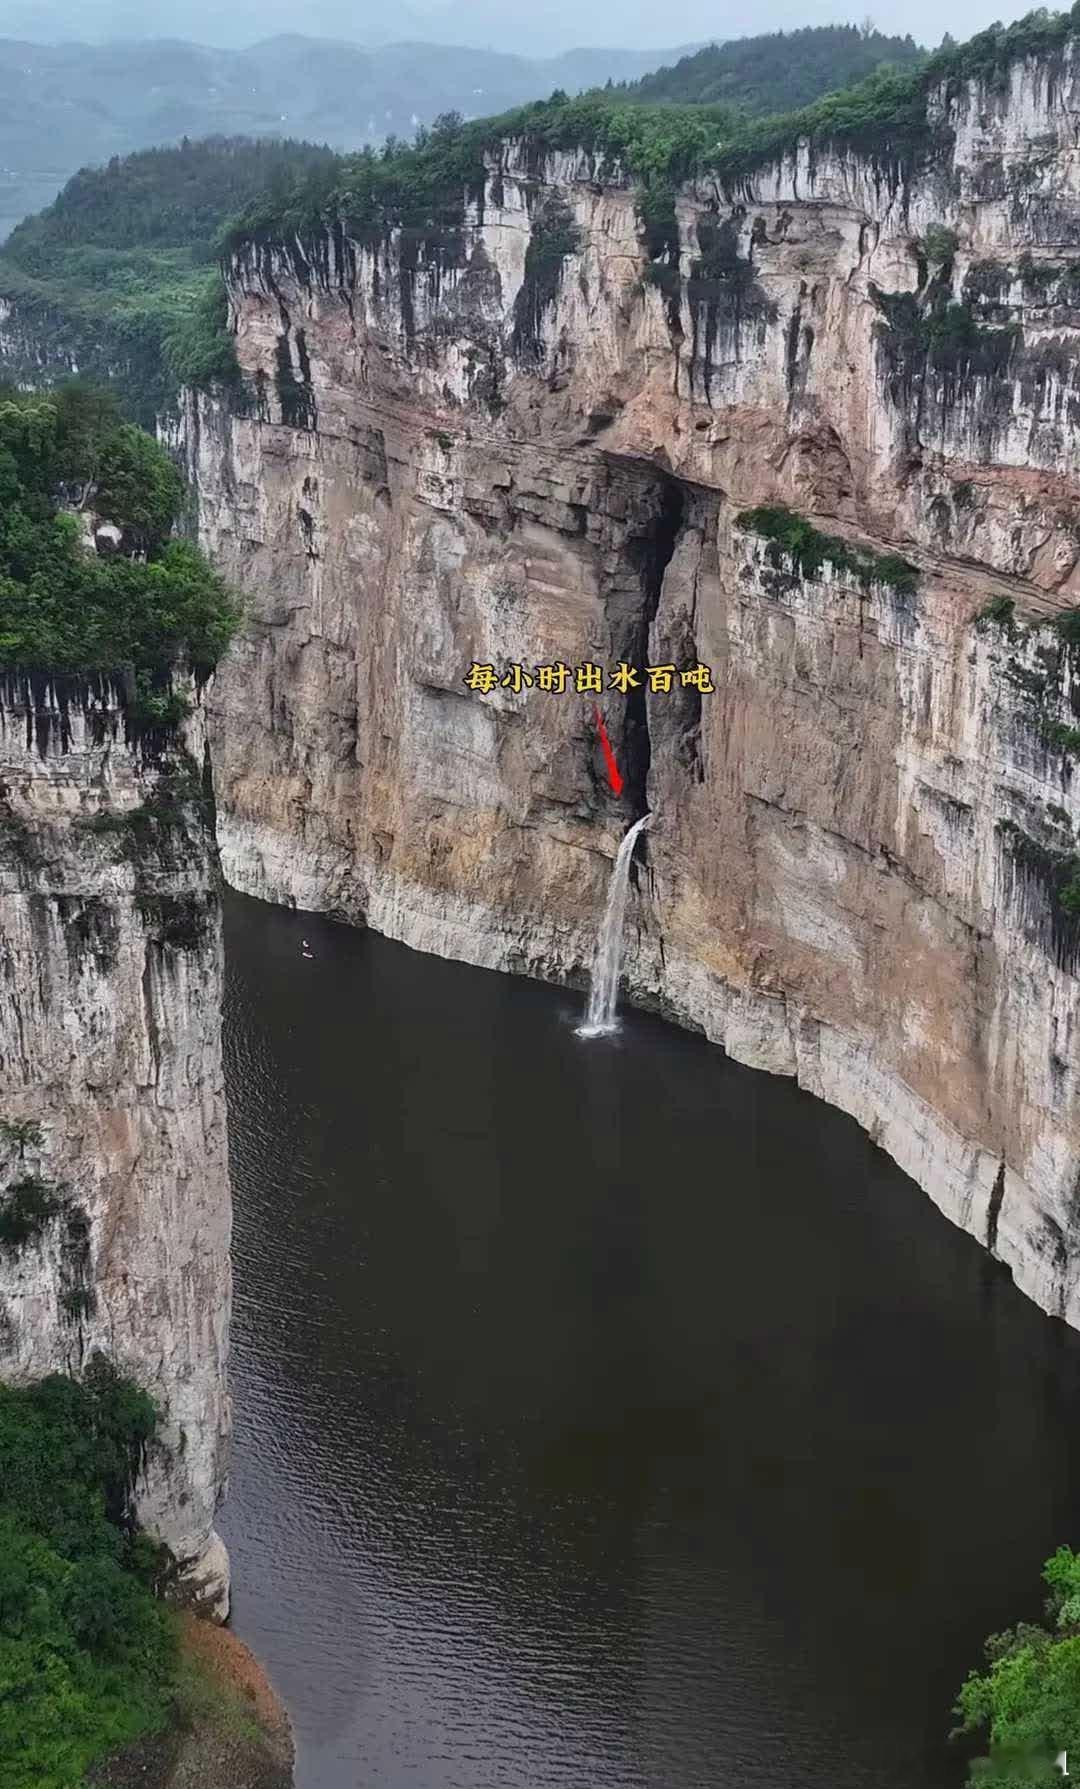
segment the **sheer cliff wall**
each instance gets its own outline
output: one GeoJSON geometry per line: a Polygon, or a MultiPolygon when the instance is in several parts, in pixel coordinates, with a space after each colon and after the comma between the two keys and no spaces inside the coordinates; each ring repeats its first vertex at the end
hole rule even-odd
{"type": "Polygon", "coordinates": [[[742,1061],[788,1075],[854,1115],[955,1221],[979,1236],[1044,1308],[1080,1323],[1080,1136],[1075,1037],[1079,930],[1071,889],[1080,812],[1070,740],[1080,700],[1073,650],[1054,624],[1079,599],[1080,71],[1069,49],[1051,62],[1018,64],[998,89],[969,84],[933,96],[926,152],[917,157],[800,150],[728,187],[704,178],[677,195],[678,265],[649,263],[632,185],[585,153],[538,154],[507,142],[456,231],[250,243],[228,268],[243,396],[189,398],[180,442],[198,491],[200,538],[250,603],[247,630],[217,680],[211,719],[224,870],[236,886],[269,899],[336,912],[428,950],[553,979],[583,978],[618,837],[646,804],[656,812],[627,930],[632,993],[704,1032],[742,1061]],[[602,704],[629,784],[620,804],[607,795],[588,697],[465,689],[471,662],[708,664],[717,692],[605,694],[602,704]],[[823,564],[811,578],[737,520],[746,507],[779,504],[918,571],[914,589],[823,564]],[[1014,602],[1020,627],[975,625],[994,599],[1014,602]]]}
{"type": "Polygon", "coordinates": [[[225,1362],[230,1298],[229,1203],[220,1029],[222,974],[218,859],[200,775],[205,729],[200,705],[194,707],[184,752],[173,739],[133,731],[124,714],[124,691],[106,679],[7,674],[0,677],[0,1306],[0,1376],[15,1383],[58,1371],[78,1374],[99,1353],[153,1394],[164,1418],[136,1490],[140,1518],[177,1556],[183,1592],[213,1615],[227,1611],[228,1560],[212,1523],[225,1483],[229,1423],[225,1362]]]}

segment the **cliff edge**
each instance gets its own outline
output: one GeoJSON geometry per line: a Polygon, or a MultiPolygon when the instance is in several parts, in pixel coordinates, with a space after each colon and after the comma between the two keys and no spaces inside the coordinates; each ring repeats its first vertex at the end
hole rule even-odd
{"type": "Polygon", "coordinates": [[[107,675],[0,672],[0,1144],[0,1376],[14,1384],[81,1370],[98,1351],[152,1395],[163,1417],[137,1486],[136,1511],[141,1524],[172,1550],[184,1599],[221,1620],[228,1610],[228,1559],[212,1521],[226,1481],[229,1414],[225,1369],[230,1300],[230,1213],[220,1032],[222,953],[217,849],[202,783],[205,715],[193,683],[185,734],[135,724],[128,689],[107,675]]]}
{"type": "Polygon", "coordinates": [[[1080,1324],[1080,1113],[1075,1055],[1080,890],[1076,630],[1069,618],[1079,595],[1080,59],[1071,35],[1049,49],[925,86],[917,125],[803,138],[700,170],[673,189],[659,220],[617,157],[524,133],[493,144],[456,210],[383,217],[345,203],[321,225],[253,228],[235,242],[226,273],[241,385],[231,396],[188,395],[179,441],[197,491],[199,538],[249,601],[248,625],[215,683],[210,723],[224,869],[243,891],[364,922],[420,948],[518,972],[580,982],[589,961],[614,848],[634,814],[656,812],[627,933],[630,990],[752,1065],[783,1073],[855,1116],[954,1221],[973,1232],[1045,1309],[1080,1324]],[[604,692],[601,701],[628,780],[622,804],[607,794],[588,696],[505,687],[504,668],[552,663],[707,665],[716,690],[604,692]],[[501,673],[487,694],[465,686],[472,662],[501,673]]]}

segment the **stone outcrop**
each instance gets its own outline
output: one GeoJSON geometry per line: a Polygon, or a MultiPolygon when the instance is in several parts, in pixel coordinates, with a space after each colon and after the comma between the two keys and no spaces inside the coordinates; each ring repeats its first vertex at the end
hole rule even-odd
{"type": "Polygon", "coordinates": [[[631,991],[753,1064],[785,1074],[854,1115],[953,1219],[982,1239],[1044,1308],[1080,1323],[1080,1107],[1077,1095],[1077,678],[1073,648],[1054,623],[1080,598],[1078,346],[1080,339],[1080,70],[1070,48],[1051,61],[1018,63],[1000,87],[958,84],[934,94],[923,153],[797,151],[729,186],[705,177],[677,194],[678,256],[649,260],[632,184],[588,156],[505,144],[455,232],[250,243],[227,270],[243,395],[189,398],[180,443],[198,491],[200,539],[249,600],[248,628],[217,681],[211,720],[223,863],[234,884],[262,897],[340,913],[425,949],[533,975],[580,982],[588,964],[614,849],[631,816],[654,809],[627,940],[631,991]],[[716,692],[603,694],[603,709],[629,782],[621,804],[606,793],[589,695],[468,691],[469,665],[708,664],[716,692]],[[785,557],[742,512],[779,504],[877,555],[901,555],[918,574],[785,557]]]}
{"type": "Polygon", "coordinates": [[[153,1394],[164,1419],[136,1491],[139,1517],[176,1555],[183,1594],[207,1612],[223,1618],[228,1606],[228,1560],[212,1521],[224,1489],[229,1423],[225,1362],[230,1300],[230,1220],[220,1029],[222,974],[218,859],[202,783],[205,721],[196,690],[184,747],[173,736],[137,730],[125,715],[125,692],[107,679],[5,674],[0,679],[0,1290],[0,1377],[17,1383],[55,1372],[79,1373],[99,1353],[153,1394]]]}
{"type": "Polygon", "coordinates": [[[72,333],[54,311],[38,307],[29,315],[23,315],[11,298],[0,296],[0,356],[5,372],[5,378],[24,386],[30,386],[53,379],[70,377],[80,372],[75,342],[66,338],[72,333]]]}

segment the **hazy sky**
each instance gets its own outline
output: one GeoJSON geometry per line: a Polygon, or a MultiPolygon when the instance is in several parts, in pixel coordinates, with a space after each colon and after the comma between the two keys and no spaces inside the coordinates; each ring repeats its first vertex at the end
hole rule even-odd
{"type": "Polygon", "coordinates": [[[405,0],[388,8],[382,0],[233,0],[225,7],[217,0],[0,0],[0,34],[53,42],[68,39],[99,41],[112,37],[173,36],[237,48],[283,31],[382,43],[414,37],[538,54],[589,44],[634,47],[667,47],[803,25],[861,19],[867,12],[883,32],[910,33],[919,41],[934,45],[947,29],[959,40],[999,18],[1006,22],[1031,8],[1004,0],[950,0],[945,7],[930,0],[881,0],[871,7],[846,7],[831,0],[757,0],[753,7],[693,0],[543,0],[405,0]]]}

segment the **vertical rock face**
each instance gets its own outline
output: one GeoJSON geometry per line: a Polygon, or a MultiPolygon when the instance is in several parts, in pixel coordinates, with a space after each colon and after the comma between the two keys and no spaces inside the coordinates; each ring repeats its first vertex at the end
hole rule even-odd
{"type": "Polygon", "coordinates": [[[172,1548],[186,1592],[213,1614],[227,1612],[229,1562],[212,1522],[225,1482],[229,1421],[225,1365],[230,1299],[230,1212],[219,1029],[222,969],[217,853],[201,790],[202,712],[196,704],[185,748],[157,735],[135,736],[123,717],[123,692],[104,680],[5,675],[0,686],[0,1377],[17,1382],[56,1372],[78,1373],[98,1351],[153,1394],[164,1419],[137,1492],[140,1519],[172,1548]]]}
{"type": "Polygon", "coordinates": [[[263,897],[336,911],[429,950],[554,978],[580,979],[589,960],[613,852],[631,817],[654,808],[628,947],[631,988],[751,1063],[787,1074],[855,1115],[956,1221],[977,1234],[1045,1308],[1080,1323],[1080,1118],[1076,1074],[1080,800],[1074,775],[1080,695],[1075,649],[1054,623],[1079,598],[1080,179],[1073,138],[1080,83],[1070,47],[1049,62],[1018,62],[1003,86],[942,88],[919,156],[797,150],[730,187],[703,178],[677,195],[675,251],[650,264],[631,186],[587,156],[506,144],[456,233],[251,244],[229,270],[243,401],[190,400],[183,434],[204,543],[249,598],[249,627],[216,686],[212,724],[224,864],[231,881],[263,897]],[[588,695],[466,689],[467,667],[618,662],[710,666],[717,690],[602,696],[629,788],[621,806],[606,795],[588,695]],[[845,540],[848,550],[789,559],[742,513],[783,503],[845,540]]]}

